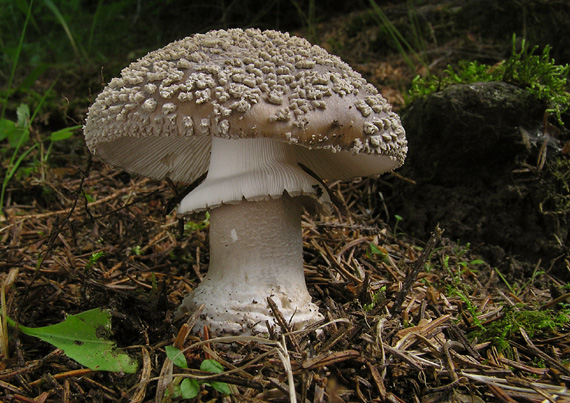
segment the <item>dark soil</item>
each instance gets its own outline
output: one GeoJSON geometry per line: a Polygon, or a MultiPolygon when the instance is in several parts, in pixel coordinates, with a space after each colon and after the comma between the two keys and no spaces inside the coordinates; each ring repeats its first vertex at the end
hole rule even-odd
{"type": "Polygon", "coordinates": [[[488,263],[497,267],[511,278],[517,278],[522,272],[526,276],[531,276],[536,266],[541,264],[564,279],[570,278],[565,263],[569,253],[567,234],[568,214],[548,214],[544,206],[548,196],[546,190],[553,178],[548,172],[558,161],[568,159],[561,151],[559,138],[567,137],[543,132],[546,105],[523,89],[507,83],[491,82],[452,86],[442,91],[415,102],[403,115],[403,121],[409,133],[410,149],[408,162],[401,173],[415,180],[415,185],[402,186],[400,213],[407,219],[401,226],[417,236],[426,237],[433,226],[439,223],[451,238],[471,243],[473,251],[482,255],[488,263]]]}

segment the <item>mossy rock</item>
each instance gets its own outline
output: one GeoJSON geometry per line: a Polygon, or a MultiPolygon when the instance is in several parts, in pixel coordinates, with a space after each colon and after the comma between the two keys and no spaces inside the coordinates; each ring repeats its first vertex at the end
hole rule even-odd
{"type": "Polygon", "coordinates": [[[521,268],[529,275],[540,260],[542,267],[568,276],[564,267],[564,256],[569,256],[567,225],[570,212],[544,211],[545,201],[565,201],[563,194],[566,184],[562,183],[564,176],[551,170],[558,158],[569,159],[561,151],[561,139],[547,139],[542,133],[545,105],[523,89],[503,82],[479,83],[455,85],[416,101],[403,113],[402,118],[409,142],[409,154],[401,174],[415,181],[415,186],[404,183],[399,185],[396,212],[405,218],[399,225],[412,235],[426,238],[438,222],[449,239],[471,243],[474,251],[479,253],[492,265],[501,268],[504,272],[519,276],[521,268]],[[537,168],[538,156],[545,139],[547,161],[542,170],[537,168]]]}
{"type": "Polygon", "coordinates": [[[407,132],[409,144],[409,154],[405,165],[414,172],[415,178],[444,185],[464,184],[472,180],[490,180],[510,169],[522,158],[526,158],[529,152],[524,144],[520,128],[532,130],[542,121],[545,105],[537,100],[528,92],[516,86],[501,82],[484,82],[471,84],[453,85],[444,90],[418,100],[404,113],[402,120],[407,132]]]}

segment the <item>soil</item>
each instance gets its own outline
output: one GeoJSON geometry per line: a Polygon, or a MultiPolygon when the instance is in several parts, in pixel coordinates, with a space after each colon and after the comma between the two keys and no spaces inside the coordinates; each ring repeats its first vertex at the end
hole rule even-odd
{"type": "MultiPolygon", "coordinates": [[[[268,21],[263,27],[289,29],[336,53],[377,86],[403,117],[410,141],[410,153],[404,169],[381,177],[327,184],[339,201],[332,216],[303,215],[305,270],[308,287],[326,320],[322,326],[282,337],[216,340],[203,328],[192,334],[193,318],[174,319],[174,312],[184,296],[200,282],[208,267],[208,229],[200,217],[191,217],[192,226],[180,221],[172,211],[186,184],[172,184],[135,177],[107,166],[88,155],[81,135],[55,144],[46,163],[36,149],[30,155],[31,174],[17,174],[10,180],[5,199],[5,215],[0,222],[0,262],[8,315],[25,326],[38,327],[61,322],[69,315],[100,307],[112,313],[113,340],[140,363],[135,375],[88,370],[51,345],[10,329],[9,347],[0,364],[0,395],[5,402],[142,402],[179,400],[165,397],[165,389],[197,369],[206,358],[220,362],[225,372],[214,379],[231,386],[232,394],[227,396],[204,384],[196,401],[263,402],[309,401],[314,402],[456,402],[570,401],[570,342],[567,316],[569,295],[568,214],[560,209],[568,194],[566,130],[558,126],[559,143],[543,146],[537,139],[544,106],[527,99],[523,90],[502,84],[451,88],[448,92],[406,107],[406,90],[415,75],[439,71],[463,58],[494,64],[510,53],[513,31],[539,45],[551,44],[556,61],[570,63],[570,8],[566,1],[483,1],[441,0],[422,2],[416,6],[419,35],[413,34],[404,2],[381,3],[386,16],[425,59],[405,60],[368,2],[352,12],[340,7],[310,29],[268,21]],[[174,366],[166,358],[164,346],[184,347],[189,371],[174,366]],[[454,109],[478,112],[449,118],[450,103],[454,109]],[[545,148],[547,160],[539,171],[536,161],[545,148]],[[524,113],[505,99],[512,99],[526,108],[524,113]],[[459,100],[470,100],[469,106],[457,107],[459,100]]],[[[58,80],[58,92],[66,96],[39,119],[32,135],[41,138],[65,125],[82,123],[92,94],[99,92],[101,71],[87,69],[69,81],[58,80]]],[[[189,24],[181,18],[164,30],[166,38],[189,24]]],[[[37,84],[39,89],[49,87],[50,71],[37,84]]],[[[274,332],[288,333],[286,324],[274,332]]]]}
{"type": "Polygon", "coordinates": [[[548,173],[559,160],[567,160],[561,152],[561,133],[543,133],[546,105],[524,89],[502,82],[486,82],[471,84],[455,85],[417,101],[406,110],[402,118],[409,135],[410,151],[406,167],[399,172],[415,180],[415,184],[398,187],[401,192],[401,206],[397,209],[406,220],[401,227],[423,239],[438,222],[446,231],[448,237],[470,243],[472,250],[512,279],[520,275],[531,276],[537,264],[542,264],[562,279],[569,279],[565,263],[569,253],[567,234],[568,214],[548,214],[545,205],[548,197],[546,189],[551,188],[554,178],[548,173]]]}

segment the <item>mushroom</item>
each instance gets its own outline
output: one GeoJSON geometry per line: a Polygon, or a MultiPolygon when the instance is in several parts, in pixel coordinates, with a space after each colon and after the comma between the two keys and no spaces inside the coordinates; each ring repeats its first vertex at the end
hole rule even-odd
{"type": "Polygon", "coordinates": [[[177,213],[184,214],[202,210],[210,211],[210,261],[207,276],[182,303],[179,312],[193,311],[201,304],[205,305],[201,321],[217,333],[268,333],[266,322],[276,323],[266,300],[270,296],[292,328],[298,329],[323,318],[312,301],[304,281],[301,217],[303,207],[326,209],[331,200],[321,180],[377,175],[401,166],[407,151],[405,133],[398,116],[376,89],[339,58],[301,38],[275,31],[228,29],[193,35],[152,52],[130,65],[101,92],[89,110],[84,130],[87,145],[91,152],[109,164],[133,173],[157,179],[169,178],[173,181],[191,183],[207,172],[205,180],[181,201],[177,213]]]}

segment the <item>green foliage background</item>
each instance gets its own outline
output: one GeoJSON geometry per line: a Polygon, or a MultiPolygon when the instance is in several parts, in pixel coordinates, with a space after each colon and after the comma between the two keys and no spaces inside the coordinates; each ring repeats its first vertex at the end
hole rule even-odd
{"type": "MultiPolygon", "coordinates": [[[[31,70],[44,68],[48,65],[69,63],[96,64],[114,59],[131,59],[170,42],[197,32],[218,28],[255,26],[256,27],[289,30],[316,23],[323,16],[343,12],[362,5],[363,1],[346,2],[335,0],[307,1],[285,0],[252,0],[236,1],[214,0],[210,1],[154,0],[139,1],[135,0],[97,1],[63,0],[33,0],[30,24],[22,49],[21,64],[31,70]]],[[[19,39],[30,4],[28,0],[0,0],[0,29],[1,69],[2,79],[7,79],[6,75],[17,51],[19,39]]]]}

